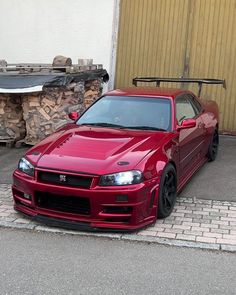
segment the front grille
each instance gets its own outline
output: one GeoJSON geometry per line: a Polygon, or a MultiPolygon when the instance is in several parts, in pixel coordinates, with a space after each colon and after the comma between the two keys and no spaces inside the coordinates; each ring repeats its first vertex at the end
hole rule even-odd
{"type": "Polygon", "coordinates": [[[62,174],[49,172],[40,171],[39,173],[38,171],[38,180],[42,182],[67,186],[71,186],[85,188],[90,188],[92,182],[92,178],[90,177],[81,176],[75,175],[66,174],[60,173],[62,174]]]}
{"type": "Polygon", "coordinates": [[[68,213],[87,215],[90,215],[90,203],[89,199],[80,197],[58,195],[45,192],[36,192],[35,199],[36,197],[36,203],[38,207],[48,209],[50,210],[63,212],[68,213]]]}

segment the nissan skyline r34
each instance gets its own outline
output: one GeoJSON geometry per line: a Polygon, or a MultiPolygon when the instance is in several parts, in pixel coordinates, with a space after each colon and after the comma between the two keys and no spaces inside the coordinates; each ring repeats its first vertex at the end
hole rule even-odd
{"type": "Polygon", "coordinates": [[[108,92],[101,97],[80,116],[76,113],[71,113],[70,117],[73,121],[31,148],[19,162],[18,168],[14,171],[12,188],[15,209],[38,220],[48,224],[73,228],[99,230],[103,229],[122,230],[135,230],[155,222],[157,218],[164,218],[170,215],[174,207],[177,195],[197,170],[207,161],[215,161],[219,140],[219,114],[217,104],[213,101],[204,101],[199,98],[202,84],[223,84],[224,80],[207,79],[136,78],[132,81],[136,86],[138,82],[156,82],[157,86],[163,81],[179,82],[183,83],[190,82],[199,84],[199,93],[198,97],[188,90],[154,87],[132,87],[125,89],[119,89],[108,92]]]}

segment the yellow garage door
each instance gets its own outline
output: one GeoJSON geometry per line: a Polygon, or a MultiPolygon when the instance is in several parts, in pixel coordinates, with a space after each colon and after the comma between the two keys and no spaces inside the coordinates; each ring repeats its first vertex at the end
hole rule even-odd
{"type": "MultiPolygon", "coordinates": [[[[221,117],[220,128],[223,132],[236,133],[236,85],[235,81],[236,53],[236,0],[121,0],[116,72],[115,87],[122,87],[131,86],[133,77],[139,76],[185,77],[226,79],[227,86],[226,90],[219,86],[203,86],[202,97],[216,100],[219,105],[221,117]]],[[[197,89],[194,85],[188,87],[196,93],[197,89]]]]}

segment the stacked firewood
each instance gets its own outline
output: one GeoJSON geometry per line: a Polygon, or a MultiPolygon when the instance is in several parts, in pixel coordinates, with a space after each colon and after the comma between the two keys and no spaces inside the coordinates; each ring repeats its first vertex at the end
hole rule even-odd
{"type": "Polygon", "coordinates": [[[84,89],[85,93],[84,94],[84,104],[86,109],[88,107],[101,95],[102,91],[102,81],[98,79],[94,80],[93,80],[85,82],[85,86],[84,89]]]}
{"type": "Polygon", "coordinates": [[[21,104],[21,97],[18,95],[14,94],[0,94],[0,140],[3,141],[8,140],[12,140],[16,141],[22,139],[25,135],[25,122],[23,119],[23,112],[21,104]]]}
{"type": "Polygon", "coordinates": [[[26,137],[24,141],[27,144],[33,145],[52,133],[70,121],[68,114],[75,111],[81,113],[93,102],[101,95],[101,90],[102,80],[98,79],[91,81],[72,83],[66,87],[46,88],[40,93],[22,95],[22,100],[23,114],[26,125],[26,137]]]}

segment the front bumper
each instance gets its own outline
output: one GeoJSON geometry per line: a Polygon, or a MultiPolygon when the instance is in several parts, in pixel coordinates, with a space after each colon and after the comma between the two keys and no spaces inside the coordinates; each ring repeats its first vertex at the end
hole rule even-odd
{"type": "Polygon", "coordinates": [[[71,187],[39,182],[16,169],[13,176],[13,184],[12,188],[14,203],[14,208],[19,211],[34,218],[36,220],[51,225],[74,229],[89,230],[105,229],[122,230],[136,230],[154,222],[156,220],[157,200],[159,187],[156,178],[136,185],[119,187],[106,187],[104,188],[96,186],[89,189],[85,189],[76,187],[71,187]],[[44,198],[53,196],[54,201],[56,197],[63,200],[70,198],[73,200],[81,199],[89,201],[89,210],[83,213],[63,209],[60,202],[60,207],[46,206],[39,203],[38,194],[44,198]]]}

